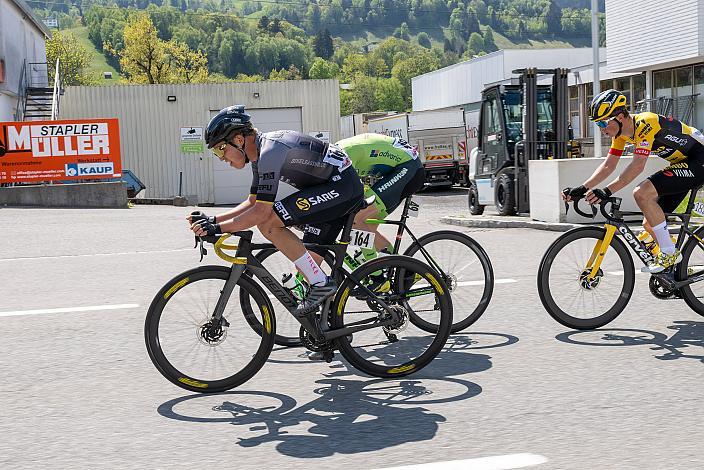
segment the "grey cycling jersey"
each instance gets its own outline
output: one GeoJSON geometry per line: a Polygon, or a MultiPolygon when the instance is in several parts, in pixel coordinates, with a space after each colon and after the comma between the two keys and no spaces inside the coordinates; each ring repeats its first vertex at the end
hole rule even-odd
{"type": "Polygon", "coordinates": [[[277,131],[257,134],[256,143],[259,150],[259,156],[257,161],[252,163],[253,176],[250,194],[256,195],[256,201],[275,202],[280,180],[298,189],[320,185],[330,180],[334,175],[339,173],[351,166],[351,161],[347,155],[338,148],[313,137],[294,131],[277,131]]]}

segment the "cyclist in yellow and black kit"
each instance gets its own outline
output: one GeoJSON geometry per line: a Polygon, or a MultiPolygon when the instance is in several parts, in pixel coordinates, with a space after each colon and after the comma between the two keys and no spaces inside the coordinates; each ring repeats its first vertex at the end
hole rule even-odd
{"type": "Polygon", "coordinates": [[[594,205],[632,182],[644,169],[648,156],[653,155],[667,160],[671,165],[650,176],[634,188],[633,195],[644,216],[643,227],[655,237],[661,249],[653,264],[642,268],[643,272],[658,273],[680,262],[682,257],[670,238],[664,213],[674,211],[690,190],[704,184],[704,135],[698,130],[675,119],[648,112],[629,114],[625,95],[611,88],[594,97],[589,108],[590,119],[595,122],[603,134],[612,138],[611,148],[606,159],[582,186],[575,188],[567,188],[563,193],[563,199],[586,196],[588,202],[594,205]],[[634,144],[633,160],[615,180],[602,189],[594,188],[612,173],[627,143],[634,144]]]}

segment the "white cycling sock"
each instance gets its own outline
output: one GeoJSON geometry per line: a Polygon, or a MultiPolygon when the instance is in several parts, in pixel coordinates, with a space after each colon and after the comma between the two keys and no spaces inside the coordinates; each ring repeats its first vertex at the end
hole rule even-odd
{"type": "Polygon", "coordinates": [[[312,257],[307,250],[302,257],[294,261],[295,265],[311,285],[321,284],[324,285],[327,281],[327,276],[312,257]]]}
{"type": "Polygon", "coordinates": [[[670,237],[666,221],[656,226],[653,226],[653,232],[655,233],[657,241],[661,251],[666,254],[670,255],[675,253],[676,249],[674,244],[670,237]]]}

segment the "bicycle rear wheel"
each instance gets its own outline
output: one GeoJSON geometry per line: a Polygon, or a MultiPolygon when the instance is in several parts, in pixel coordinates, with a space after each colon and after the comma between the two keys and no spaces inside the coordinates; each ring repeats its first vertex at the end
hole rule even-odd
{"type": "Polygon", "coordinates": [[[605,237],[605,228],[585,227],[572,230],[559,237],[548,249],[542,259],[538,273],[538,290],[541,301],[548,312],[556,321],[570,328],[584,330],[593,329],[606,325],[617,317],[627,305],[634,289],[635,279],[634,265],[628,249],[620,239],[614,237],[602,260],[599,270],[594,279],[590,279],[589,260],[597,244],[605,237]]]}
{"type": "Polygon", "coordinates": [[[375,274],[382,270],[391,280],[389,289],[370,297],[352,282],[350,278],[345,279],[339,289],[331,308],[329,322],[334,329],[358,325],[379,323],[389,318],[389,314],[377,303],[380,298],[399,314],[399,321],[392,325],[372,328],[336,339],[340,352],[351,365],[365,373],[378,377],[400,377],[416,372],[430,363],[442,349],[450,333],[452,322],[452,303],[448,288],[433,269],[418,260],[405,256],[392,255],[375,259],[364,264],[350,275],[364,285],[374,283],[375,274]],[[438,326],[436,330],[429,332],[417,327],[411,320],[412,311],[438,326]]]}
{"type": "MultiPolygon", "coordinates": [[[[677,280],[683,280],[696,273],[704,270],[704,244],[700,243],[695,237],[690,237],[686,243],[682,251],[683,260],[678,264],[677,271],[677,280]]],[[[680,288],[680,292],[683,298],[689,307],[697,313],[704,316],[704,282],[700,281],[680,288]]],[[[696,232],[698,237],[704,236],[704,230],[699,230],[696,232]]]]}
{"type": "MultiPolygon", "coordinates": [[[[474,239],[460,232],[444,230],[422,236],[407,249],[404,254],[420,260],[439,271],[450,291],[453,305],[453,323],[451,332],[456,333],[467,328],[479,319],[488,306],[493,292],[494,276],[492,265],[485,251],[474,239]],[[429,259],[421,248],[427,252],[429,259]]],[[[413,315],[412,320],[418,327],[432,332],[438,326],[424,321],[418,316],[413,315]]]]}
{"type": "Polygon", "coordinates": [[[231,270],[223,266],[203,266],[185,272],[171,280],[159,291],[149,307],[145,322],[145,340],[150,359],[162,375],[177,386],[190,391],[202,393],[212,393],[221,392],[238,386],[250,379],[265,363],[273,347],[276,327],[271,304],[259,286],[246,276],[241,276],[231,296],[238,295],[238,291],[246,291],[256,306],[255,312],[244,313],[235,298],[228,301],[220,323],[211,316],[231,270]],[[249,326],[253,320],[245,317],[256,314],[259,324],[264,325],[259,333],[249,326]]]}

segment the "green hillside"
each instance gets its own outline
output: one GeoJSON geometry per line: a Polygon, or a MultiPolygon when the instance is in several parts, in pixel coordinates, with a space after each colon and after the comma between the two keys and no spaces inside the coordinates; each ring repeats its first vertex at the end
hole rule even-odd
{"type": "Polygon", "coordinates": [[[61,31],[74,34],[81,45],[85,47],[89,51],[91,58],[90,64],[87,69],[88,73],[93,76],[98,77],[98,84],[103,85],[112,85],[117,84],[121,77],[118,71],[108,64],[103,53],[97,50],[93,44],[88,38],[88,27],[77,27],[61,31]],[[103,72],[112,72],[113,79],[106,79],[103,78],[103,72]]]}

